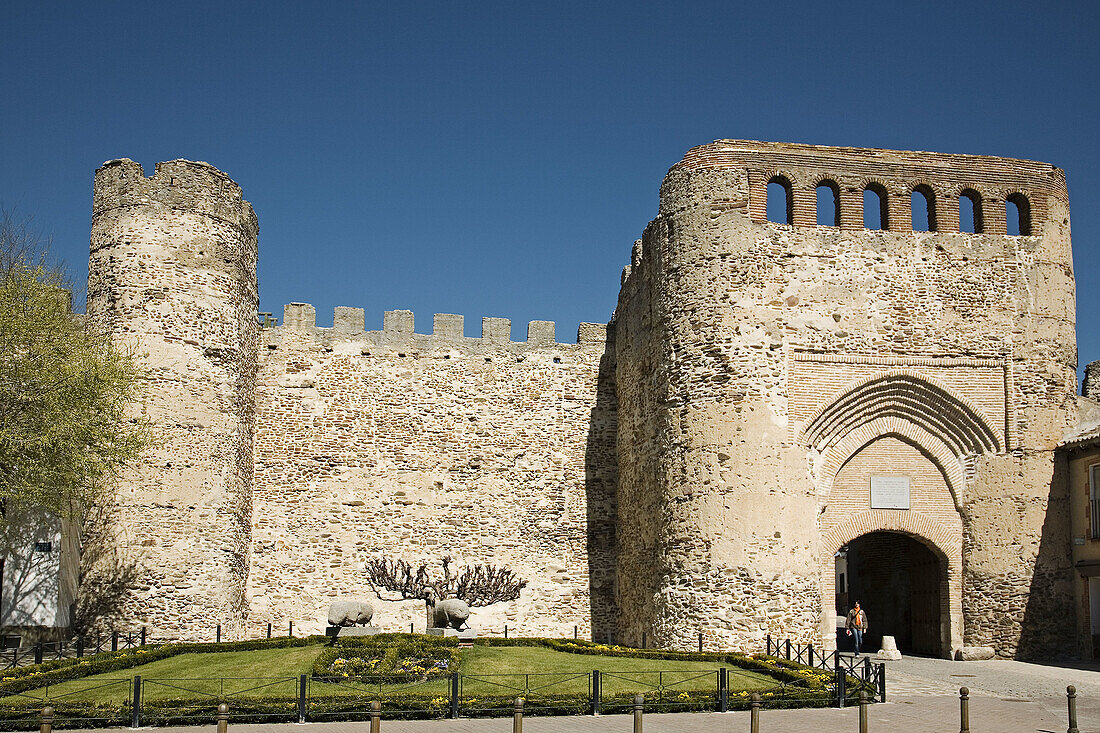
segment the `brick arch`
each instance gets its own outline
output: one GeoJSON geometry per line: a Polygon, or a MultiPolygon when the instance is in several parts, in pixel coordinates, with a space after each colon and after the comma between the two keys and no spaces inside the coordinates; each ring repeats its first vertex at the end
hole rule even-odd
{"type": "Polygon", "coordinates": [[[975,405],[943,384],[913,370],[900,369],[889,371],[846,387],[819,409],[807,422],[802,432],[805,444],[823,454],[832,446],[866,424],[884,417],[898,418],[903,422],[913,423],[945,445],[958,458],[979,453],[1004,451],[1004,443],[990,426],[975,405]]]}
{"type": "Polygon", "coordinates": [[[829,557],[847,543],[861,536],[872,532],[885,531],[897,532],[916,538],[933,549],[941,559],[947,563],[948,572],[961,569],[958,563],[961,559],[962,540],[959,528],[953,528],[924,514],[880,509],[869,509],[850,516],[843,521],[824,531],[822,535],[822,552],[829,557]]]}
{"type": "Polygon", "coordinates": [[[954,652],[963,645],[962,570],[962,532],[961,519],[955,528],[920,513],[870,509],[856,513],[822,531],[820,563],[822,602],[822,631],[826,649],[835,649],[835,611],[831,600],[835,597],[834,555],[839,548],[861,536],[880,531],[900,533],[913,538],[930,548],[942,563],[940,623],[941,653],[945,658],[953,658],[954,652]]]}
{"type": "Polygon", "coordinates": [[[946,443],[918,425],[896,416],[878,418],[862,425],[849,433],[841,440],[831,445],[821,454],[814,471],[817,485],[825,496],[831,494],[833,481],[846,461],[869,444],[882,437],[895,437],[909,443],[926,455],[929,459],[942,473],[956,509],[961,510],[961,497],[967,482],[966,466],[946,443]]]}

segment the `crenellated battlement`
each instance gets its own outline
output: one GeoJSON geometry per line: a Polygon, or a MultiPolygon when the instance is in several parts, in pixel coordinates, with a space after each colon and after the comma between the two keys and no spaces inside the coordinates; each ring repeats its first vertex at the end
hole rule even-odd
{"type": "Polygon", "coordinates": [[[95,173],[93,200],[93,218],[121,207],[159,205],[174,209],[195,211],[235,225],[254,238],[258,230],[257,218],[250,203],[244,200],[241,187],[227,175],[208,163],[180,159],[156,163],[154,176],[146,177],[141,164],[129,159],[116,159],[103,164],[95,173]]]}
{"type": "MultiPolygon", "coordinates": [[[[1051,220],[1053,204],[1068,205],[1064,171],[1047,163],[1002,157],[735,140],[720,140],[693,148],[668,172],[662,190],[682,174],[717,169],[741,169],[747,173],[747,188],[739,198],[709,204],[733,208],[746,208],[753,222],[767,222],[767,186],[778,182],[787,193],[787,223],[797,227],[817,227],[817,189],[830,188],[835,204],[835,227],[847,230],[863,230],[864,191],[872,191],[880,197],[884,231],[913,232],[911,195],[918,192],[927,200],[930,231],[960,233],[958,202],[962,196],[972,201],[976,234],[1006,235],[1006,202],[1013,204],[1018,212],[1021,235],[1039,234],[1051,220]]],[[[662,203],[662,214],[671,211],[669,202],[662,203]]]]}
{"type": "Polygon", "coordinates": [[[608,324],[588,323],[579,324],[576,343],[556,342],[556,322],[539,320],[528,322],[526,342],[512,342],[511,337],[511,319],[485,316],[482,320],[482,332],[480,337],[465,337],[464,332],[464,315],[438,313],[433,315],[433,325],[431,334],[416,333],[414,312],[407,310],[385,311],[382,331],[365,331],[365,309],[339,306],[334,309],[333,326],[329,328],[316,327],[316,310],[313,305],[305,303],[291,303],[284,306],[282,326],[264,330],[269,344],[275,334],[288,331],[310,334],[322,340],[342,341],[360,338],[394,346],[415,346],[421,348],[433,348],[445,345],[504,348],[593,347],[603,348],[613,337],[613,330],[608,324]]]}

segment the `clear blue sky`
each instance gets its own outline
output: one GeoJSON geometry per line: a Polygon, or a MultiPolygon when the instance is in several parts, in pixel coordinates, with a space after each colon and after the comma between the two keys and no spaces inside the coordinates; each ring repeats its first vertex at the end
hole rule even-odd
{"type": "Polygon", "coordinates": [[[658,185],[687,148],[722,137],[1001,155],[1049,161],[1066,169],[1072,205],[1081,364],[1100,357],[1100,258],[1094,245],[1100,228],[1100,152],[1096,141],[1100,111],[1100,2],[974,2],[574,3],[73,3],[9,0],[0,7],[0,204],[32,217],[80,282],[85,280],[93,171],[104,160],[129,156],[146,166],[177,157],[209,161],[239,181],[260,218],[260,306],[279,315],[286,301],[312,302],[325,326],[335,304],[365,307],[368,328],[380,328],[384,309],[413,309],[418,331],[429,332],[435,311],[465,314],[468,335],[479,335],[482,315],[512,317],[514,338],[523,340],[528,319],[556,320],[560,340],[573,339],[578,322],[608,320],[632,243],[656,212],[658,185]]]}

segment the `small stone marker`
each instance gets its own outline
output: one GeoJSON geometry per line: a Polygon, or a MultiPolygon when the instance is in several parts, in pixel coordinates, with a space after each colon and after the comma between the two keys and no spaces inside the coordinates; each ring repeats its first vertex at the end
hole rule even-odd
{"type": "Polygon", "coordinates": [[[970,646],[964,646],[956,651],[955,658],[958,661],[979,661],[993,659],[996,655],[995,651],[992,647],[970,646]]]}
{"type": "Polygon", "coordinates": [[[880,660],[902,660],[902,655],[898,649],[894,636],[882,636],[882,648],[876,653],[876,658],[880,660]]]}

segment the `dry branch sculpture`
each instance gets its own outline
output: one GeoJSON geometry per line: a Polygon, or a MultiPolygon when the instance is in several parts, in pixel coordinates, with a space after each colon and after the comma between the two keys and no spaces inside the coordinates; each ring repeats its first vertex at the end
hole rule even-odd
{"type": "Polygon", "coordinates": [[[439,619],[435,609],[442,601],[456,599],[471,607],[481,607],[500,602],[516,600],[527,583],[508,568],[489,564],[466,565],[458,573],[452,570],[452,557],[441,558],[442,573],[430,571],[426,561],[415,567],[405,560],[382,558],[370,559],[366,565],[367,579],[376,595],[383,600],[397,600],[418,599],[426,603],[428,627],[435,627],[438,622],[444,622],[458,629],[465,620],[460,607],[455,604],[448,605],[443,619],[439,619]]]}

